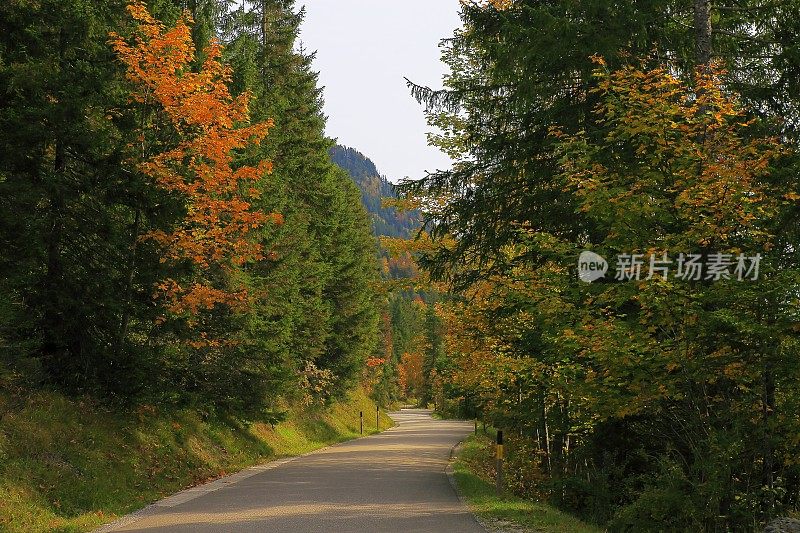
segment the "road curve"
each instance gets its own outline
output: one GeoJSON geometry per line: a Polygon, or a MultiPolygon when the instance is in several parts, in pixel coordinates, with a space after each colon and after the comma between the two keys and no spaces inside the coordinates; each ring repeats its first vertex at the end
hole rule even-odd
{"type": "Polygon", "coordinates": [[[473,429],[470,423],[433,420],[427,410],[404,410],[391,415],[399,425],[381,434],[341,444],[284,463],[274,468],[260,467],[166,499],[104,531],[222,533],[251,532],[439,532],[484,533],[483,529],[458,498],[445,473],[451,449],[473,429]]]}

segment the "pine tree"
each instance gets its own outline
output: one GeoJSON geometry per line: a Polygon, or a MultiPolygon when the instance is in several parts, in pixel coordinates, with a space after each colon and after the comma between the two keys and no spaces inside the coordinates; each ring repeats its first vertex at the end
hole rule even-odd
{"type": "Polygon", "coordinates": [[[0,85],[4,95],[0,117],[4,134],[0,143],[0,204],[0,239],[5,247],[0,262],[3,296],[15,303],[15,317],[8,333],[10,355],[17,360],[27,356],[25,367],[42,369],[38,378],[53,382],[71,390],[129,393],[138,387],[138,363],[130,352],[114,350],[125,311],[119,295],[125,293],[128,259],[136,213],[142,198],[142,184],[124,173],[120,162],[127,126],[116,111],[126,104],[111,50],[106,46],[106,34],[122,17],[120,6],[100,3],[46,1],[32,4],[9,3],[0,7],[3,30],[0,40],[0,85]]]}
{"type": "Polygon", "coordinates": [[[253,116],[258,119],[274,118],[276,134],[269,138],[259,157],[267,157],[275,162],[275,171],[268,184],[270,203],[260,207],[284,213],[285,225],[279,231],[263,234],[264,243],[275,252],[272,261],[252,272],[256,293],[262,288],[265,295],[264,312],[275,319],[263,323],[258,338],[269,339],[279,333],[285,335],[286,343],[269,343],[277,358],[298,372],[309,365],[334,372],[335,382],[328,394],[341,394],[352,384],[377,339],[377,316],[374,309],[372,280],[375,267],[375,245],[369,234],[369,224],[353,185],[331,161],[328,152],[332,144],[324,135],[321,93],[316,75],[310,68],[314,57],[294,48],[304,13],[294,13],[294,1],[260,0],[243,3],[230,24],[228,53],[235,72],[234,87],[254,93],[253,116]]]}

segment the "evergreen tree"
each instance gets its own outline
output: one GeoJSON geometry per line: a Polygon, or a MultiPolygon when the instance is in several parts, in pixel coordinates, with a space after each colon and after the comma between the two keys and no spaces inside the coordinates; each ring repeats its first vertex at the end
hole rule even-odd
{"type": "MultiPolygon", "coordinates": [[[[328,152],[332,144],[324,135],[321,92],[316,75],[311,69],[312,56],[294,48],[304,12],[295,13],[293,1],[262,0],[244,3],[234,15],[230,29],[229,60],[235,69],[234,87],[254,93],[253,118],[274,118],[275,132],[258,155],[275,161],[275,171],[268,183],[269,194],[262,195],[272,203],[261,206],[284,214],[285,224],[281,230],[264,236],[264,243],[275,252],[273,262],[259,269],[256,285],[262,284],[266,308],[285,308],[283,312],[267,312],[266,316],[275,316],[278,321],[264,326],[287,333],[288,343],[280,345],[282,361],[290,361],[296,370],[304,369],[310,363],[322,370],[332,371],[335,378],[329,394],[341,394],[352,384],[377,341],[377,315],[375,309],[373,281],[377,271],[374,240],[370,237],[368,221],[353,183],[331,162],[328,152]]],[[[259,338],[275,337],[268,329],[260,331],[259,338]]]]}
{"type": "Polygon", "coordinates": [[[0,145],[0,241],[5,249],[0,260],[3,296],[14,303],[14,317],[7,333],[9,356],[28,367],[41,369],[40,378],[74,390],[129,393],[141,383],[139,365],[133,354],[119,348],[119,335],[126,312],[126,301],[118,296],[127,292],[129,258],[143,192],[142,184],[124,172],[120,161],[128,124],[117,119],[126,99],[110,47],[106,45],[107,34],[122,18],[119,4],[45,1],[32,4],[8,3],[0,7],[2,34],[0,38],[0,89],[4,95],[0,116],[0,125],[4,132],[0,145]]]}
{"type": "Polygon", "coordinates": [[[434,395],[434,385],[433,380],[440,371],[444,356],[443,341],[443,335],[441,329],[441,322],[436,313],[435,302],[429,302],[425,310],[424,324],[425,342],[425,348],[423,356],[423,372],[425,380],[422,403],[426,404],[435,400],[434,395]]]}
{"type": "Polygon", "coordinates": [[[425,218],[432,235],[459,234],[457,246],[420,259],[435,275],[456,277],[466,285],[482,277],[482,272],[507,265],[509,258],[502,247],[515,241],[519,225],[575,238],[597,231],[585,217],[576,216],[574,201],[553,180],[559,169],[554,139],[548,131],[556,122],[567,134],[583,130],[597,133],[592,111],[597,101],[591,56],[602,56],[611,70],[648,56],[651,66],[667,60],[687,78],[702,59],[696,43],[702,39],[694,25],[713,23],[710,56],[723,61],[729,72],[725,82],[743,95],[746,104],[764,115],[786,119],[782,134],[794,135],[799,121],[797,74],[800,64],[794,33],[798,23],[798,1],[775,3],[758,0],[720,5],[696,20],[694,8],[710,2],[689,3],[664,0],[645,2],[603,2],[521,1],[493,3],[501,8],[486,7],[487,2],[462,4],[464,27],[444,45],[443,60],[451,67],[442,92],[409,83],[415,97],[426,105],[431,122],[445,131],[435,142],[456,160],[454,167],[405,184],[401,191],[448,199],[446,206],[425,218]]]}

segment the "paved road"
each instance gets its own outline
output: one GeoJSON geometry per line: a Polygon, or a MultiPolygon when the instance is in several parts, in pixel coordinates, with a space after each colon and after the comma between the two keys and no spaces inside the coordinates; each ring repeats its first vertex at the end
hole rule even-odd
{"type": "Polygon", "coordinates": [[[391,415],[399,425],[382,434],[342,444],[271,468],[261,467],[171,497],[150,508],[134,521],[117,527],[112,531],[229,533],[244,532],[440,532],[483,533],[483,529],[459,500],[445,473],[451,448],[473,429],[470,423],[433,420],[427,411],[404,410],[391,415]]]}

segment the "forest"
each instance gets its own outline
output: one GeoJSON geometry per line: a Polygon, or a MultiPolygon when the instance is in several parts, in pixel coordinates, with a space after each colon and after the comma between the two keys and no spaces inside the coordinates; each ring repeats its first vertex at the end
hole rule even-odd
{"type": "Polygon", "coordinates": [[[3,381],[55,388],[71,395],[88,395],[121,405],[143,403],[185,405],[247,417],[280,416],[278,405],[285,400],[327,403],[343,395],[361,379],[361,372],[376,343],[379,321],[379,267],[369,218],[361,203],[359,190],[347,174],[330,160],[317,77],[310,67],[312,57],[294,46],[302,16],[290,1],[247,2],[236,9],[222,2],[76,2],[4,3],[0,77],[3,92],[0,191],[1,291],[0,342],[3,381]]]}
{"type": "Polygon", "coordinates": [[[506,432],[508,492],[543,502],[610,531],[759,531],[771,520],[800,512],[800,0],[588,0],[463,0],[460,29],[442,41],[443,90],[406,80],[430,127],[429,142],[453,160],[453,167],[393,185],[365,155],[326,136],[323,94],[310,54],[297,42],[305,10],[293,0],[37,0],[0,3],[0,423],[0,464],[5,457],[14,406],[47,390],[115,414],[180,408],[235,425],[281,425],[296,405],[327,409],[361,389],[381,408],[412,404],[506,432]]]}
{"type": "Polygon", "coordinates": [[[463,27],[443,43],[442,60],[450,67],[443,91],[408,82],[434,128],[433,143],[454,158],[453,168],[400,184],[402,204],[422,212],[424,228],[405,248],[414,251],[423,281],[448,296],[435,306],[444,328],[444,345],[430,397],[440,398],[441,410],[485,420],[507,434],[510,491],[548,502],[612,531],[760,531],[771,518],[797,513],[800,499],[800,290],[800,193],[798,139],[800,88],[800,3],[754,0],[727,2],[657,0],[648,2],[492,0],[462,3],[463,27]],[[586,252],[603,268],[599,276],[581,277],[586,252]]]}

